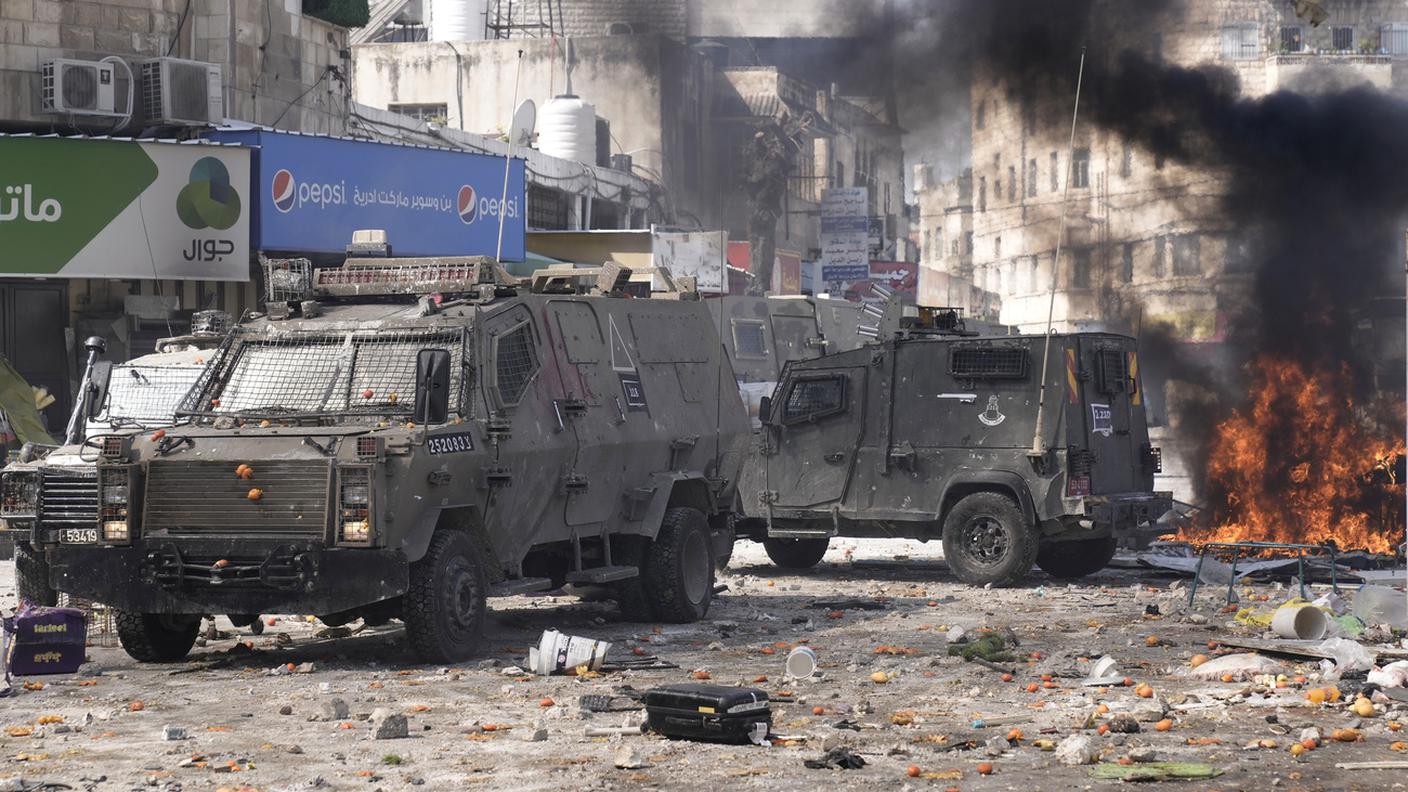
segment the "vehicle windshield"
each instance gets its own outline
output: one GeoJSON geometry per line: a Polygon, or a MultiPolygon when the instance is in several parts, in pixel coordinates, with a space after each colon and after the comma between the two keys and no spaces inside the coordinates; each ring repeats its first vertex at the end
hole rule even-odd
{"type": "MultiPolygon", "coordinates": [[[[413,413],[417,356],[421,350],[442,349],[452,352],[452,382],[459,382],[463,365],[465,333],[461,328],[446,330],[351,330],[347,331],[237,332],[230,337],[198,387],[182,404],[182,413],[268,417],[408,414],[413,413]]],[[[451,395],[451,410],[457,412],[463,399],[456,388],[451,395]]]]}
{"type": "Polygon", "coordinates": [[[107,401],[101,414],[88,424],[93,429],[115,428],[127,426],[146,427],[168,426],[174,423],[176,412],[182,401],[200,377],[204,367],[197,365],[161,365],[121,364],[113,367],[109,385],[107,401]]]}

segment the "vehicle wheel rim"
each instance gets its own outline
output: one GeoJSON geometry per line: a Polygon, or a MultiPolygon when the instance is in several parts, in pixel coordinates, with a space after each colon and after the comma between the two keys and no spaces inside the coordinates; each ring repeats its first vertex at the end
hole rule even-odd
{"type": "Polygon", "coordinates": [[[989,516],[979,516],[971,519],[965,524],[962,536],[961,549],[965,556],[972,561],[982,566],[993,566],[1001,562],[1006,555],[1011,544],[1011,537],[1001,522],[989,516]]]}
{"type": "Polygon", "coordinates": [[[691,603],[700,603],[706,597],[709,584],[709,574],[712,563],[712,556],[704,536],[697,532],[692,532],[687,537],[681,549],[681,574],[684,593],[691,603]]]}
{"type": "Polygon", "coordinates": [[[457,558],[449,567],[446,574],[447,614],[449,625],[457,634],[456,639],[461,640],[474,630],[478,598],[478,593],[472,572],[467,563],[457,558]]]}

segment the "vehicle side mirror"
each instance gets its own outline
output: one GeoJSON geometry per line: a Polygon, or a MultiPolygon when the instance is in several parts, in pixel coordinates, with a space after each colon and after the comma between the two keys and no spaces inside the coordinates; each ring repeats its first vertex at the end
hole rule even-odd
{"type": "Polygon", "coordinates": [[[417,356],[416,381],[413,422],[423,425],[442,424],[448,419],[450,391],[451,355],[447,350],[440,349],[420,350],[417,356]]]}
{"type": "Polygon", "coordinates": [[[772,400],[770,396],[762,396],[759,402],[759,411],[758,413],[760,422],[764,425],[770,425],[771,421],[771,416],[772,400]]]}
{"type": "Polygon", "coordinates": [[[99,361],[94,363],[91,372],[86,413],[86,417],[90,420],[95,419],[103,412],[107,399],[113,367],[113,363],[109,361],[99,361]]]}

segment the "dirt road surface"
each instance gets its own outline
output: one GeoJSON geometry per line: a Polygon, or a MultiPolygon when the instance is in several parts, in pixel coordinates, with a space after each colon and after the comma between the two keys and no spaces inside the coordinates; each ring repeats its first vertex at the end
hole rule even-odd
{"type": "MultiPolygon", "coordinates": [[[[681,626],[621,622],[612,604],[563,596],[495,600],[482,656],[447,669],[419,664],[408,654],[397,622],[340,639],[316,638],[323,625],[281,615],[257,637],[217,620],[225,636],[197,648],[186,663],[141,666],[115,647],[94,645],[80,675],[31,679],[44,685],[0,700],[0,789],[35,789],[38,781],[89,790],[637,789],[1109,789],[1120,782],[1093,779],[1094,765],[1066,765],[1042,745],[1082,734],[1103,763],[1162,761],[1207,763],[1224,774],[1211,780],[1165,782],[1170,787],[1200,789],[1384,789],[1404,787],[1403,770],[1338,770],[1335,763],[1408,760],[1394,726],[1408,711],[1378,708],[1370,718],[1350,713],[1346,703],[1311,704],[1306,691],[1320,686],[1315,665],[1287,663],[1285,688],[1248,681],[1195,681],[1182,677],[1195,654],[1218,655],[1218,638],[1258,635],[1220,611],[1222,592],[1208,591],[1190,611],[1181,580],[1109,569],[1075,586],[1035,573],[1023,588],[984,591],[960,585],[937,558],[937,547],[899,542],[837,541],[821,566],[807,574],[784,574],[769,565],[759,546],[742,542],[707,621],[681,626]],[[774,734],[798,738],[769,747],[678,742],[654,736],[587,737],[585,729],[633,723],[641,713],[586,714],[578,698],[707,677],[716,683],[754,685],[786,700],[774,704],[774,734]],[[546,627],[612,641],[619,656],[656,655],[680,669],[606,673],[594,678],[536,677],[513,672],[546,627]],[[989,667],[948,656],[946,634],[955,626],[976,637],[986,628],[1018,639],[1011,682],[989,667]],[[817,652],[822,675],[806,682],[784,678],[783,659],[800,642],[817,652]],[[1107,653],[1118,661],[1117,675],[1148,686],[1083,687],[1090,661],[1107,653]],[[867,762],[860,770],[808,769],[802,763],[838,746],[847,746],[867,762]],[[401,739],[374,739],[369,715],[382,708],[407,716],[410,734],[401,739]],[[1298,757],[1290,752],[1307,728],[1318,729],[1324,740],[1298,757]],[[1361,741],[1336,742],[1331,733],[1357,727],[1361,741]]],[[[1266,584],[1248,591],[1278,603],[1292,592],[1266,584]]],[[[5,563],[1,606],[13,608],[12,569],[5,563]]]]}

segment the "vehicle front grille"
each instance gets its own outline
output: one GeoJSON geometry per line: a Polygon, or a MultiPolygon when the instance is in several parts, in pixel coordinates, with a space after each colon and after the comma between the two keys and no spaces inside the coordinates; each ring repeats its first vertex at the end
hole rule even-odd
{"type": "Polygon", "coordinates": [[[330,463],[317,461],[253,461],[253,478],[243,479],[236,474],[237,462],[153,462],[148,467],[142,531],[148,535],[245,537],[324,536],[327,524],[332,472],[330,463]],[[258,499],[249,498],[252,489],[261,490],[258,499]]]}
{"type": "Polygon", "coordinates": [[[79,525],[90,528],[97,528],[99,501],[97,471],[96,467],[81,468],[45,468],[41,471],[39,517],[42,525],[79,525]]]}

